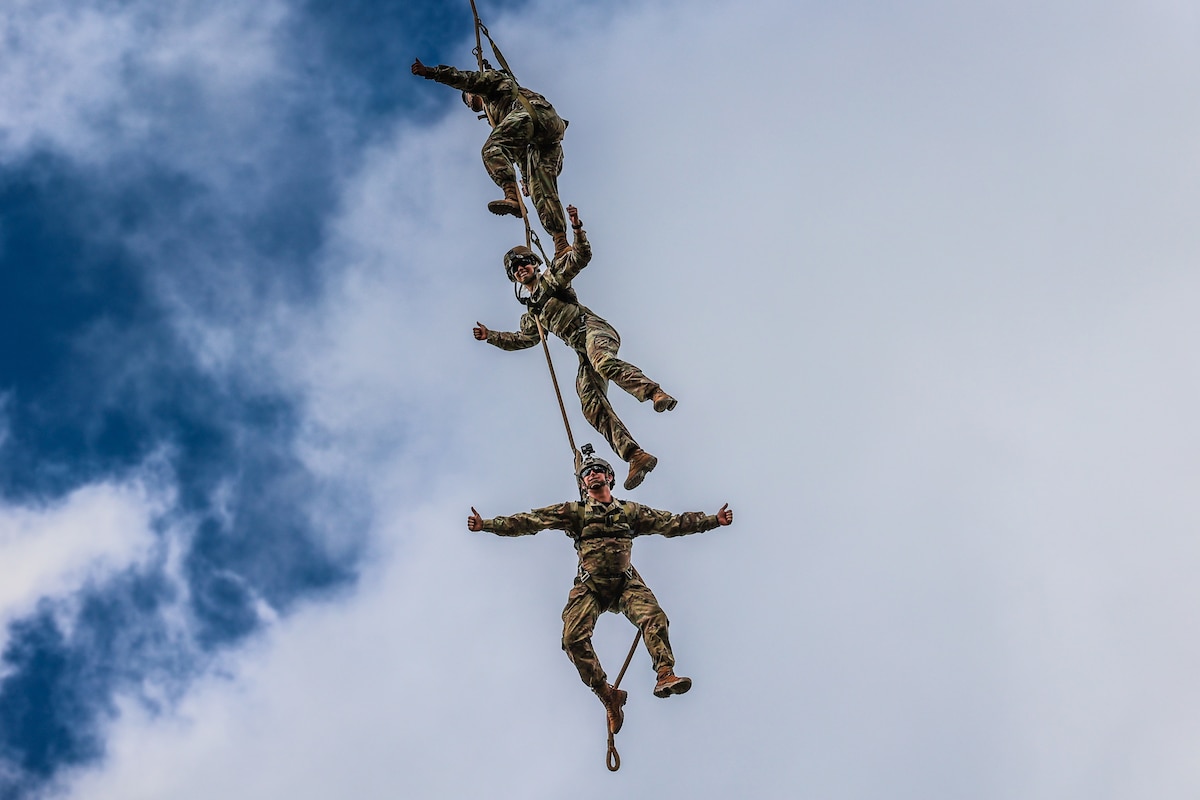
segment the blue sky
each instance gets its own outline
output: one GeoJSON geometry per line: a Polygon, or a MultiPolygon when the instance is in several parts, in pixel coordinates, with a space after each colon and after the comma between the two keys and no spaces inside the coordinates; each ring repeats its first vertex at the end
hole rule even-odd
{"type": "MultiPolygon", "coordinates": [[[[572,493],[564,435],[539,352],[504,353],[473,342],[473,322],[513,330],[519,315],[499,260],[523,232],[484,208],[495,192],[478,160],[485,132],[452,91],[409,75],[410,60],[472,66],[469,2],[14,2],[0,14],[0,440],[0,798],[551,797],[647,792],[694,797],[1192,798],[1200,786],[1193,755],[1200,738],[1199,650],[1186,635],[1196,602],[1200,369],[1195,366],[1200,118],[1198,12],[1181,2],[917,4],[481,2],[481,12],[519,76],[570,120],[561,188],[587,224],[597,257],[575,284],[583,300],[622,331],[622,352],[681,400],[668,416],[614,396],[615,407],[661,465],[632,498],[671,511],[737,509],[735,526],[689,539],[638,541],[634,559],[668,611],[680,670],[697,682],[686,698],[654,699],[646,654],[634,658],[620,774],[604,770],[603,713],[559,650],[559,615],[574,569],[570,544],[554,532],[516,541],[466,533],[470,505],[489,517],[564,500],[572,493]]],[[[631,629],[607,616],[596,633],[602,661],[619,667],[631,629]]],[[[576,437],[608,452],[572,406],[573,355],[554,348],[576,437]]]]}
{"type": "MultiPolygon", "coordinates": [[[[87,486],[146,481],[147,470],[170,488],[171,500],[145,521],[156,537],[144,559],[6,612],[0,707],[0,795],[28,797],[66,769],[102,760],[116,692],[140,696],[147,682],[163,687],[168,705],[215,656],[262,630],[262,608],[285,615],[299,602],[352,590],[362,555],[362,536],[352,531],[316,533],[308,505],[323,483],[293,453],[302,412],[296,391],[248,373],[236,360],[206,365],[178,327],[182,314],[207,327],[237,331],[244,310],[264,303],[302,308],[322,291],[317,255],[338,190],[335,166],[399,116],[430,119],[446,98],[419,95],[404,77],[414,50],[436,55],[454,29],[470,25],[469,10],[443,3],[300,3],[241,15],[236,5],[127,3],[18,4],[2,15],[9,59],[3,170],[0,180],[3,455],[0,488],[6,506],[53,509],[87,486]],[[272,13],[286,16],[269,24],[271,64],[261,74],[213,90],[199,61],[221,61],[239,41],[171,42],[232,15],[235,19],[223,33],[254,35],[272,13]],[[65,42],[75,36],[91,42],[112,97],[75,91],[65,42]],[[39,92],[59,91],[84,144],[58,140],[60,119],[20,119],[21,105],[36,118],[39,92]],[[221,101],[254,105],[253,113],[231,125],[221,101]],[[332,534],[354,543],[332,553],[320,540],[332,534]],[[165,541],[182,527],[188,533],[170,556],[165,541]],[[166,619],[181,614],[181,629],[166,619]]],[[[369,511],[347,519],[361,525],[369,511]]]]}

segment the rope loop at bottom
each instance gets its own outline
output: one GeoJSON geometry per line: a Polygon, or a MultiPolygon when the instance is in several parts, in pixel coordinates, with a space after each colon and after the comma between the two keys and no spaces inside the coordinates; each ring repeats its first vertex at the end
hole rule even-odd
{"type": "Polygon", "coordinates": [[[608,744],[606,758],[606,765],[609,771],[615,772],[619,770],[620,766],[620,757],[615,746],[614,735],[610,729],[608,736],[608,744]]]}

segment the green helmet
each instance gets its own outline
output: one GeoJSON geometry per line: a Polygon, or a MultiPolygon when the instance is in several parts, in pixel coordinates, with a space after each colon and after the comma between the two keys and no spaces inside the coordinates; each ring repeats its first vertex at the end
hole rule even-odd
{"type": "Polygon", "coordinates": [[[506,274],[510,280],[515,280],[514,275],[516,268],[524,264],[534,264],[541,265],[542,261],[531,249],[523,245],[519,245],[510,249],[504,256],[504,263],[506,274]]]}
{"type": "Polygon", "coordinates": [[[589,473],[598,469],[603,471],[608,475],[610,489],[615,486],[615,473],[611,465],[605,460],[588,454],[587,458],[582,462],[577,473],[577,478],[582,486],[584,476],[589,473]]]}

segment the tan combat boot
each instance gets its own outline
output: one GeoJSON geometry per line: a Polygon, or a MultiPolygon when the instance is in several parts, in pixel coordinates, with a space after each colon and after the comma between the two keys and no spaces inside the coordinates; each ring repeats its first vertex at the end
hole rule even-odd
{"type": "Polygon", "coordinates": [[[554,258],[556,259],[569,252],[573,249],[569,243],[565,232],[553,233],[553,241],[555,248],[554,258]]]}
{"type": "Polygon", "coordinates": [[[648,473],[656,467],[659,459],[643,450],[637,449],[629,462],[629,473],[623,485],[626,491],[632,490],[641,484],[648,473]]]}
{"type": "Polygon", "coordinates": [[[677,400],[659,388],[655,390],[651,398],[655,412],[663,412],[673,410],[677,405],[677,400]]]}
{"type": "Polygon", "coordinates": [[[611,684],[605,683],[602,687],[593,689],[604,705],[606,710],[607,719],[610,731],[614,734],[618,733],[623,725],[623,707],[627,700],[628,695],[626,691],[614,688],[611,684]]]}
{"type": "Polygon", "coordinates": [[[658,680],[653,692],[656,697],[665,698],[673,694],[682,694],[687,692],[692,686],[691,678],[675,676],[672,667],[663,667],[658,670],[658,680]]]}
{"type": "Polygon", "coordinates": [[[488,203],[488,208],[493,214],[500,215],[511,215],[519,218],[522,216],[521,209],[521,202],[519,197],[516,183],[510,183],[503,186],[504,198],[492,201],[488,203]]]}

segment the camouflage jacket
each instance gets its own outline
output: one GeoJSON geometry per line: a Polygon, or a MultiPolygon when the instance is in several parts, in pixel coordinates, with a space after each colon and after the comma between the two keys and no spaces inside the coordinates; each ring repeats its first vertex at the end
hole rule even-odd
{"type": "Polygon", "coordinates": [[[523,96],[536,113],[549,113],[557,115],[553,107],[542,95],[517,85],[510,75],[499,70],[463,71],[450,66],[440,65],[431,69],[430,79],[448,86],[481,96],[492,119],[498,122],[512,112],[525,107],[517,95],[523,96]]]}
{"type": "Polygon", "coordinates": [[[575,350],[583,352],[585,348],[585,324],[589,319],[607,325],[605,320],[580,303],[571,286],[571,281],[591,261],[592,251],[585,232],[581,230],[575,233],[573,249],[557,259],[540,274],[527,302],[529,310],[521,316],[519,332],[488,331],[487,342],[504,350],[519,350],[535,346],[539,341],[537,320],[541,321],[543,327],[560,338],[575,350]]]}
{"type": "Polygon", "coordinates": [[[483,520],[483,530],[502,536],[523,536],[549,529],[563,530],[575,543],[581,572],[603,578],[618,576],[631,568],[632,539],[637,536],[652,534],[674,537],[710,530],[719,526],[716,515],[707,515],[702,512],[671,513],[654,509],[635,502],[614,499],[606,504],[589,498],[584,502],[568,502],[511,516],[483,520]]]}

